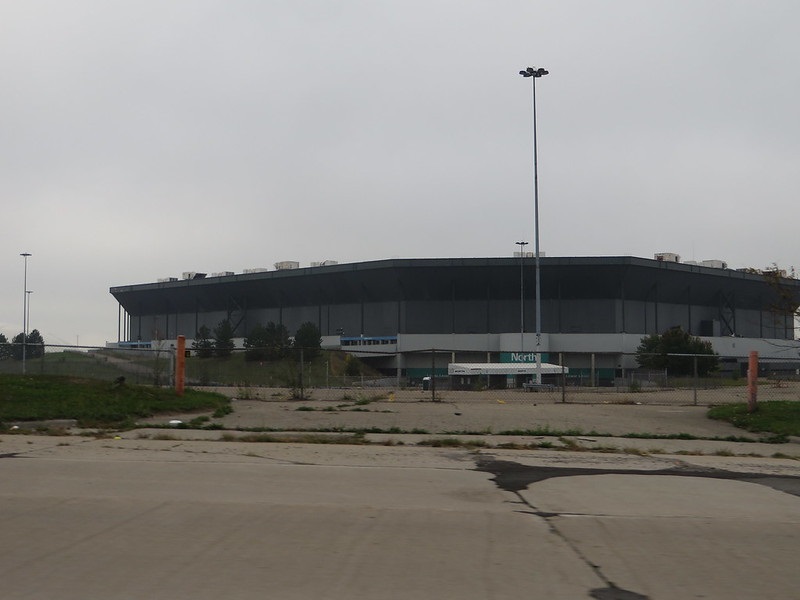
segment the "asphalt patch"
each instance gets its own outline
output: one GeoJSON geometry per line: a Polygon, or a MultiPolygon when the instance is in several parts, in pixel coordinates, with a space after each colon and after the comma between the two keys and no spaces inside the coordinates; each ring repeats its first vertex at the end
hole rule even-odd
{"type": "Polygon", "coordinates": [[[656,470],[566,467],[537,466],[523,465],[512,461],[498,460],[482,455],[476,460],[477,470],[494,474],[492,479],[499,489],[513,493],[526,489],[529,485],[557,477],[567,477],[615,474],[628,475],[699,477],[739,481],[760,484],[778,491],[800,497],[800,476],[777,476],[773,474],[734,472],[711,468],[680,466],[656,470]]]}
{"type": "Polygon", "coordinates": [[[613,586],[595,589],[590,591],[590,597],[596,600],[648,600],[649,597],[613,586]]]}

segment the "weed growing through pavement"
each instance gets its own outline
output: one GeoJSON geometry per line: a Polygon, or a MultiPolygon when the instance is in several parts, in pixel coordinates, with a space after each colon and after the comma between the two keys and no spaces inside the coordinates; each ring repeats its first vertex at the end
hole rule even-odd
{"type": "Polygon", "coordinates": [[[482,440],[468,440],[449,437],[447,438],[436,438],[428,440],[422,440],[416,444],[420,446],[441,447],[456,447],[467,448],[486,447],[486,443],[482,440]]]}
{"type": "Polygon", "coordinates": [[[557,439],[563,444],[566,449],[577,451],[582,449],[574,439],[568,438],[562,436],[557,439]]]}
{"type": "Polygon", "coordinates": [[[230,404],[226,404],[228,405],[221,406],[216,409],[213,414],[212,413],[213,418],[221,418],[233,412],[233,408],[230,404]]]}
{"type": "Polygon", "coordinates": [[[777,452],[773,454],[772,453],[772,458],[798,460],[798,457],[790,455],[781,452],[777,452]]]}
{"type": "Polygon", "coordinates": [[[631,447],[626,447],[622,449],[623,454],[627,454],[641,456],[646,456],[647,452],[639,448],[631,447]]]}

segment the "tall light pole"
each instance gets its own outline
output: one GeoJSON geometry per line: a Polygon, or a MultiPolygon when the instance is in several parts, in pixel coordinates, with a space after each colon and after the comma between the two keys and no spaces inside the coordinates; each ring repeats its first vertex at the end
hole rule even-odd
{"type": "Polygon", "coordinates": [[[532,79],[532,110],[533,132],[533,152],[534,184],[535,236],[534,234],[535,254],[536,322],[536,360],[537,366],[536,383],[541,383],[541,370],[540,366],[541,358],[540,349],[541,335],[541,303],[540,280],[539,206],[538,195],[538,163],[537,140],[536,97],[535,80],[550,73],[544,68],[529,67],[519,72],[523,77],[532,79]]]}
{"type": "Polygon", "coordinates": [[[23,257],[24,263],[24,284],[23,307],[23,327],[22,350],[22,374],[26,375],[26,348],[27,326],[27,304],[28,300],[27,279],[27,260],[32,254],[25,252],[19,255],[23,257]]]}
{"type": "Polygon", "coordinates": [[[523,268],[524,264],[524,254],[525,256],[524,247],[529,243],[525,241],[518,241],[514,243],[520,247],[519,255],[520,253],[520,354],[524,353],[524,272],[523,268]]]}
{"type": "Polygon", "coordinates": [[[31,301],[31,294],[34,292],[31,290],[26,290],[27,298],[27,314],[25,330],[26,336],[30,330],[30,323],[31,301]]]}

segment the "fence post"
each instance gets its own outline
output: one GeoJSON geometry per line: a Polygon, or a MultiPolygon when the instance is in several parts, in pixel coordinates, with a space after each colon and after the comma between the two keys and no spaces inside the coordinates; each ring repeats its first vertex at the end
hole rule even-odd
{"type": "Polygon", "coordinates": [[[559,359],[561,363],[561,397],[562,395],[561,402],[566,404],[566,385],[565,368],[561,354],[559,359]]]}
{"type": "Polygon", "coordinates": [[[175,391],[177,396],[183,396],[185,387],[185,345],[186,341],[185,336],[179,335],[177,338],[177,344],[175,366],[175,391]]]}
{"type": "Polygon", "coordinates": [[[300,398],[304,400],[304,354],[302,346],[300,349],[300,369],[299,378],[300,398]]]}
{"type": "Polygon", "coordinates": [[[758,351],[751,351],[749,354],[749,359],[747,376],[748,382],[748,414],[757,411],[757,389],[758,367],[758,351]]]}
{"type": "Polygon", "coordinates": [[[697,387],[698,389],[698,357],[695,355],[693,358],[693,399],[695,407],[698,403],[698,398],[697,396],[698,392],[697,387]]]}

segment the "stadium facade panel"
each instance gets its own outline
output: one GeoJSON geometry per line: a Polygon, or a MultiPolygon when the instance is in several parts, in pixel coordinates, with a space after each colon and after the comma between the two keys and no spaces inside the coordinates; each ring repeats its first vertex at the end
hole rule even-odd
{"type": "MultiPolygon", "coordinates": [[[[396,259],[188,279],[112,287],[110,291],[120,305],[119,342],[145,343],[184,336],[191,341],[203,324],[210,329],[229,318],[236,336],[243,339],[252,327],[272,321],[294,332],[304,321],[316,323],[327,346],[343,345],[342,339],[394,339],[397,353],[412,353],[424,348],[448,348],[484,357],[494,352],[532,350],[535,327],[535,264],[533,258],[396,259]],[[521,287],[524,307],[520,311],[521,287]]],[[[731,339],[746,338],[763,347],[765,340],[783,340],[794,344],[795,324],[791,315],[780,310],[780,292],[760,274],[632,257],[541,257],[541,352],[578,352],[608,354],[610,363],[625,363],[620,354],[634,351],[642,336],[662,332],[674,325],[712,341],[720,354],[732,350],[731,339]]],[[[784,278],[779,285],[796,300],[800,297],[800,281],[784,278]]],[[[404,358],[393,356],[398,370],[404,358]]]]}

